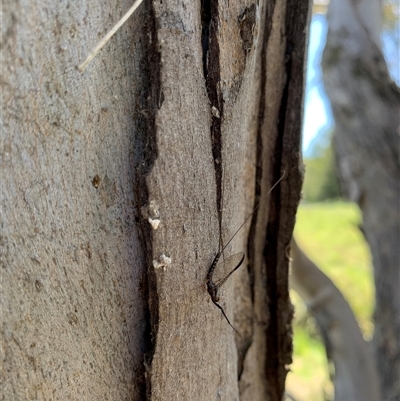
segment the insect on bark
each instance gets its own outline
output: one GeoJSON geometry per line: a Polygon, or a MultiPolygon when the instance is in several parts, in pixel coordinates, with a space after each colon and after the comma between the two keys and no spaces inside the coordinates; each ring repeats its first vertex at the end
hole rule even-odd
{"type": "MultiPolygon", "coordinates": [[[[220,304],[218,303],[220,299],[219,291],[221,287],[229,278],[242,264],[246,255],[242,252],[232,255],[225,259],[221,258],[223,252],[258,208],[260,204],[258,204],[236,231],[226,244],[216,255],[208,271],[206,281],[207,289],[212,301],[221,311],[224,317],[228,323],[239,336],[241,336],[240,334],[231,323],[224,310],[220,304]],[[221,267],[222,264],[223,273],[221,277],[214,281],[214,275],[217,269],[221,267]]],[[[285,174],[284,171],[282,175],[279,179],[271,188],[268,192],[267,195],[276,187],[283,178],[285,174]]]]}

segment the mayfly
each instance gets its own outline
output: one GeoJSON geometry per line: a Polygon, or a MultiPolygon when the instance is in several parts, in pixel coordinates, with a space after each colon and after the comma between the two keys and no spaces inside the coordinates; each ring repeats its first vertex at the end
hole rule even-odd
{"type": "MultiPolygon", "coordinates": [[[[224,310],[220,304],[218,303],[220,299],[219,291],[221,287],[229,278],[242,264],[246,255],[242,252],[232,255],[225,259],[221,259],[221,255],[237,234],[259,207],[259,203],[232,236],[227,243],[216,255],[208,271],[206,281],[207,289],[212,301],[221,311],[224,317],[228,323],[240,337],[240,334],[231,323],[224,310]],[[224,273],[214,281],[214,275],[217,269],[222,269],[224,273]]],[[[275,184],[271,188],[268,192],[267,195],[276,187],[283,178],[285,174],[283,171],[283,174],[275,184]]]]}

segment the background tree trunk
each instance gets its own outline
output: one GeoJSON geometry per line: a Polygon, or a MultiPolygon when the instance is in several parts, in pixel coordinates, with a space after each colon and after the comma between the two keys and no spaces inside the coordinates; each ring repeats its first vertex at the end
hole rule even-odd
{"type": "Polygon", "coordinates": [[[328,359],[334,364],[334,375],[333,380],[335,392],[334,401],[380,401],[379,382],[375,362],[370,344],[364,340],[356,319],[352,310],[340,291],[328,277],[307,257],[293,239],[291,250],[292,259],[290,280],[292,287],[301,297],[316,320],[323,339],[328,359]]]}
{"type": "Polygon", "coordinates": [[[374,343],[384,400],[400,400],[400,302],[399,203],[400,197],[399,130],[399,112],[400,98],[398,89],[390,80],[380,47],[380,2],[373,0],[364,0],[357,2],[346,0],[332,0],[328,12],[329,28],[328,37],[323,59],[324,76],[327,92],[331,102],[336,124],[334,140],[338,167],[342,184],[350,200],[357,202],[363,212],[363,231],[370,246],[373,258],[376,292],[375,325],[374,343]]]}
{"type": "Polygon", "coordinates": [[[165,1],[145,2],[81,76],[74,68],[131,4],[87,3],[7,3],[4,8],[3,80],[2,187],[2,334],[4,342],[5,396],[12,399],[209,400],[281,400],[291,352],[291,308],[288,296],[287,257],[301,185],[300,139],[305,53],[309,2],[187,2],[165,1]],[[261,205],[224,253],[248,250],[248,262],[227,285],[220,302],[242,337],[237,337],[201,287],[222,239],[225,245],[256,205],[261,205]],[[268,192],[284,173],[283,179],[272,192],[268,192]]]}

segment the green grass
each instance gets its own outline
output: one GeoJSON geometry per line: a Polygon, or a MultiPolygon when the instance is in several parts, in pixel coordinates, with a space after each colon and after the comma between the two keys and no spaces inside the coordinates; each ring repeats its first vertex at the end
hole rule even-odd
{"type": "MultiPolygon", "coordinates": [[[[338,200],[337,202],[315,203],[302,204],[298,210],[295,232],[296,240],[303,250],[333,281],[348,301],[354,312],[365,337],[370,339],[373,329],[371,321],[374,299],[370,253],[361,232],[358,228],[361,222],[361,215],[356,205],[338,200]]],[[[324,400],[323,393],[330,393],[332,389],[329,380],[324,347],[318,340],[317,330],[313,320],[308,314],[300,298],[294,293],[292,300],[295,306],[294,341],[294,362],[292,366],[292,372],[288,376],[288,389],[296,395],[298,400],[312,400],[319,401],[324,400]]]]}
{"type": "Polygon", "coordinates": [[[361,215],[357,205],[347,202],[338,202],[306,204],[301,205],[298,212],[295,233],[295,237],[305,253],[331,278],[350,304],[366,337],[371,336],[373,327],[371,326],[370,319],[373,310],[374,296],[371,265],[371,258],[368,247],[359,228],[361,221],[361,215]]]}

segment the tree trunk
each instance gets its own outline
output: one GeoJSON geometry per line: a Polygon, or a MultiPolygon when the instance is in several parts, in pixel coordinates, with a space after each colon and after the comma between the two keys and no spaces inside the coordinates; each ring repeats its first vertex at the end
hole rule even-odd
{"type": "Polygon", "coordinates": [[[303,252],[293,239],[291,250],[292,259],[291,270],[291,284],[293,288],[301,297],[316,320],[321,333],[329,360],[334,364],[334,375],[333,379],[335,392],[335,401],[380,401],[379,384],[374,358],[369,344],[363,338],[355,317],[349,305],[339,290],[334,284],[303,252]]]}
{"type": "Polygon", "coordinates": [[[374,344],[384,400],[400,400],[400,293],[399,210],[400,188],[399,139],[398,135],[400,98],[398,89],[389,78],[380,45],[380,3],[372,0],[364,0],[356,3],[349,0],[332,0],[328,13],[329,27],[328,37],[323,60],[324,76],[327,92],[331,102],[336,124],[334,143],[341,182],[349,198],[358,203],[363,214],[363,231],[370,246],[373,258],[376,290],[375,325],[374,344]]]}
{"type": "Polygon", "coordinates": [[[291,308],[288,296],[287,257],[301,185],[300,139],[306,39],[309,2],[245,3],[162,1],[145,2],[81,76],[74,67],[131,4],[87,3],[9,3],[3,8],[8,21],[3,28],[4,94],[2,172],[5,178],[2,190],[3,304],[3,335],[5,346],[5,396],[10,399],[211,400],[281,400],[291,352],[291,308]],[[245,265],[225,284],[220,303],[240,336],[235,334],[202,287],[214,256],[259,204],[257,211],[224,251],[224,255],[249,250],[245,265]],[[283,176],[281,181],[269,195],[269,190],[283,176]]]}
{"type": "Polygon", "coordinates": [[[130,3],[21,1],[4,3],[2,22],[2,51],[1,212],[1,298],[3,383],[2,394],[6,400],[136,400],[146,393],[143,360],[149,326],[146,317],[148,306],[143,296],[146,280],[144,252],[139,242],[135,220],[138,216],[134,191],[136,142],[145,120],[141,112],[148,88],[146,23],[150,32],[149,6],[143,7],[82,76],[75,68],[91,47],[130,3]]]}

